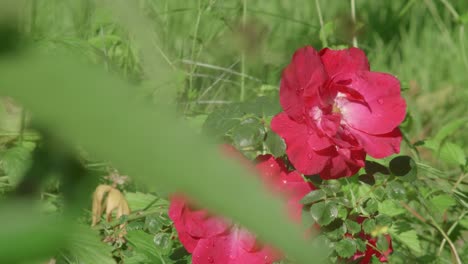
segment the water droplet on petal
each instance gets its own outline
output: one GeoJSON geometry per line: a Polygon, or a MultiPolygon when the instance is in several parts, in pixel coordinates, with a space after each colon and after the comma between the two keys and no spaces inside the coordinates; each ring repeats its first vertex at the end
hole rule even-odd
{"type": "Polygon", "coordinates": [[[384,99],[378,99],[378,101],[377,99],[378,103],[382,105],[384,101],[382,100],[384,99]]]}
{"type": "Polygon", "coordinates": [[[312,159],[313,156],[312,153],[308,153],[308,158],[311,159],[312,159]]]}
{"type": "Polygon", "coordinates": [[[208,262],[210,263],[214,263],[214,261],[213,257],[209,256],[211,257],[208,257],[208,262]]]}

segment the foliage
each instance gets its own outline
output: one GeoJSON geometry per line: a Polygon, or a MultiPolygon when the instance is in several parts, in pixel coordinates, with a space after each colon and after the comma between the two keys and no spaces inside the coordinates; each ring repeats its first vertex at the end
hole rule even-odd
{"type": "MultiPolygon", "coordinates": [[[[463,0],[393,1],[356,1],[356,21],[351,20],[349,1],[270,1],[191,1],[174,0],[108,1],[35,0],[31,1],[0,1],[0,150],[0,217],[4,220],[0,230],[0,263],[46,262],[52,259],[59,263],[191,263],[191,257],[181,244],[167,214],[169,194],[175,190],[187,192],[206,206],[243,224],[266,240],[283,249],[293,260],[318,259],[318,252],[301,240],[298,228],[290,225],[273,197],[260,191],[253,177],[238,177],[249,173],[217,156],[211,142],[232,144],[250,159],[269,153],[286,160],[284,141],[270,129],[270,121],[280,110],[278,92],[279,79],[294,50],[305,45],[337,48],[350,46],[354,38],[368,56],[374,71],[390,72],[402,80],[402,91],[410,110],[401,128],[404,136],[401,153],[385,159],[367,158],[365,167],[352,177],[325,181],[314,175],[304,176],[318,188],[302,198],[304,225],[313,225],[319,234],[313,242],[331,249],[324,262],[336,263],[363,252],[372,240],[380,253],[390,249],[386,236],[391,236],[393,252],[388,258],[390,263],[449,263],[468,258],[467,233],[467,168],[468,139],[466,132],[468,49],[466,32],[468,4],[463,0]],[[98,182],[120,189],[132,211],[129,215],[91,227],[91,195],[98,182]],[[115,178],[114,167],[128,174],[128,178],[115,178]],[[118,227],[126,222],[125,230],[118,227]]],[[[372,263],[380,261],[374,255],[372,263]]],[[[294,262],[288,258],[281,263],[294,262]]]]}

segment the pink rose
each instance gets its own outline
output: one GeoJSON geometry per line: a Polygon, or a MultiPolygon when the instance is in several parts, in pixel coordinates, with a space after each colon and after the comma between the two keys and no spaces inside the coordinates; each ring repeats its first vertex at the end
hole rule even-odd
{"type": "MultiPolygon", "coordinates": [[[[271,247],[258,242],[254,234],[227,219],[209,214],[204,208],[196,208],[187,198],[176,194],[171,199],[169,211],[169,216],[173,221],[181,242],[188,252],[192,253],[193,264],[210,264],[214,263],[231,264],[247,263],[252,264],[269,264],[281,259],[282,255],[271,247]]],[[[299,202],[301,198],[315,188],[311,183],[305,182],[301,175],[296,172],[289,172],[280,159],[276,159],[270,155],[262,155],[257,158],[258,163],[255,167],[268,189],[283,196],[287,202],[288,212],[295,221],[300,222],[302,206],[299,202]]],[[[231,148],[223,147],[224,152],[233,158],[238,159],[243,163],[248,163],[245,158],[240,158],[241,154],[231,148]]]]}
{"type": "Polygon", "coordinates": [[[280,90],[280,102],[284,111],[273,118],[271,125],[273,130],[286,141],[288,158],[298,171],[305,174],[319,174],[324,180],[350,176],[356,173],[364,164],[366,153],[375,158],[382,158],[399,152],[402,136],[398,126],[405,118],[406,104],[400,93],[400,82],[393,76],[385,73],[371,72],[364,52],[356,48],[341,50],[322,49],[319,53],[314,48],[307,46],[296,51],[291,62],[283,72],[280,90]]]}

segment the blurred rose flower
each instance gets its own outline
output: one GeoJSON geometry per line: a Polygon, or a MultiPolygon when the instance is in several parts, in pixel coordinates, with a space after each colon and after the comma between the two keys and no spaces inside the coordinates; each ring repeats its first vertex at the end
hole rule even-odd
{"type": "MultiPolygon", "coordinates": [[[[192,260],[194,264],[210,264],[214,263],[225,264],[237,264],[241,263],[258,264],[265,264],[272,263],[281,259],[282,255],[269,246],[260,244],[254,235],[242,227],[227,219],[209,214],[207,210],[194,206],[187,198],[180,195],[176,195],[171,198],[171,204],[169,210],[169,216],[173,221],[181,242],[188,252],[192,253],[192,260]]],[[[296,172],[289,172],[281,160],[269,155],[262,155],[257,158],[258,163],[255,168],[268,189],[283,196],[287,201],[289,215],[296,221],[300,221],[302,205],[298,202],[304,195],[314,189],[313,185],[304,181],[301,175],[296,172]]],[[[237,159],[248,166],[253,168],[244,157],[231,147],[223,147],[224,152],[233,158],[237,159]]]]}
{"type": "Polygon", "coordinates": [[[286,141],[288,157],[297,170],[305,174],[319,174],[324,180],[350,176],[356,173],[364,164],[366,153],[375,158],[382,158],[399,152],[402,136],[398,126],[405,118],[406,104],[400,93],[400,82],[393,76],[385,73],[371,72],[364,52],[356,48],[341,50],[322,49],[319,53],[314,48],[307,46],[296,51],[291,62],[285,69],[282,76],[280,91],[280,102],[284,112],[275,116],[271,123],[272,129],[286,141]]]}

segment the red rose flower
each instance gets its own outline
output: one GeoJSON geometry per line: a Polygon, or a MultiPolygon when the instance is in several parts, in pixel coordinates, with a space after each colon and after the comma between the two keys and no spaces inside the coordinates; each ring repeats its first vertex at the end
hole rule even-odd
{"type": "Polygon", "coordinates": [[[265,183],[274,191],[283,195],[287,201],[287,207],[289,214],[295,221],[300,222],[301,218],[302,205],[300,201],[304,196],[313,190],[315,190],[315,186],[308,182],[305,182],[301,175],[296,171],[288,171],[282,160],[278,158],[276,159],[271,155],[262,155],[256,158],[259,163],[256,166],[265,183]]]}
{"type": "MultiPolygon", "coordinates": [[[[198,209],[189,203],[187,198],[180,196],[173,196],[170,201],[169,216],[173,221],[181,242],[188,252],[192,253],[192,264],[210,264],[214,263],[231,264],[245,263],[258,264],[267,264],[280,260],[283,256],[269,246],[260,244],[252,233],[224,218],[211,215],[204,209],[198,209]]],[[[287,199],[288,210],[292,218],[299,221],[302,207],[299,201],[304,195],[314,189],[313,185],[304,181],[298,172],[288,172],[286,168],[280,159],[275,159],[270,155],[259,156],[256,168],[267,187],[273,191],[278,192],[287,199]]],[[[230,149],[225,147],[224,151],[233,158],[239,158],[240,154],[236,154],[230,149]]]]}
{"type": "Polygon", "coordinates": [[[403,121],[406,111],[406,104],[400,93],[400,82],[393,76],[385,73],[371,72],[364,52],[356,48],[341,50],[324,49],[319,52],[308,46],[297,50],[291,62],[283,72],[280,90],[280,102],[284,112],[275,116],[271,123],[272,129],[286,141],[288,158],[299,172],[306,174],[319,174],[324,180],[350,176],[356,173],[364,164],[366,153],[375,158],[382,158],[399,152],[402,136],[398,126],[403,121]]]}
{"type": "MultiPolygon", "coordinates": [[[[356,235],[365,241],[366,241],[366,247],[365,252],[357,251],[351,259],[353,262],[358,261],[359,264],[367,264],[371,263],[372,256],[376,256],[380,262],[388,262],[388,257],[393,251],[391,236],[388,234],[384,234],[385,239],[387,240],[388,248],[383,251],[377,247],[377,238],[371,236],[367,234],[363,231],[362,231],[356,235]]],[[[357,217],[357,223],[362,224],[367,217],[357,217]]],[[[353,237],[350,233],[345,235],[349,237],[353,237]]]]}
{"type": "Polygon", "coordinates": [[[269,246],[260,245],[253,234],[250,233],[245,229],[223,218],[211,215],[204,209],[196,209],[188,203],[186,199],[179,197],[172,197],[169,211],[169,217],[174,221],[174,225],[178,233],[179,239],[189,253],[192,253],[192,264],[211,264],[216,263],[235,264],[239,263],[268,264],[281,259],[281,255],[269,246]]]}

